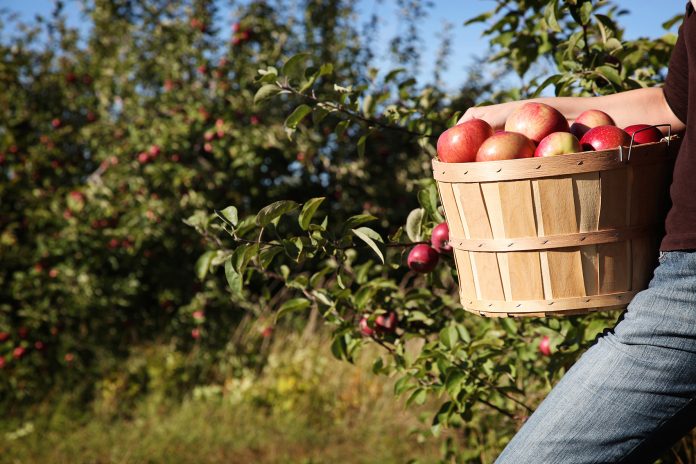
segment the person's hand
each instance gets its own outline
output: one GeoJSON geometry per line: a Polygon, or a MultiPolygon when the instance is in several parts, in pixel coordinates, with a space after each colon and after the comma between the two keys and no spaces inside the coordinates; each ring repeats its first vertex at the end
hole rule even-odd
{"type": "Polygon", "coordinates": [[[521,102],[510,102],[486,106],[476,107],[469,108],[459,120],[457,124],[473,119],[482,119],[491,125],[494,130],[504,130],[505,122],[512,111],[525,102],[521,102]]]}

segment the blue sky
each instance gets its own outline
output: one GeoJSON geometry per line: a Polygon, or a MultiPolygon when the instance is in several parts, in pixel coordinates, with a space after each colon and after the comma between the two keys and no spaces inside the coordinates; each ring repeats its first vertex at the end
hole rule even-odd
{"type": "MultiPolygon", "coordinates": [[[[464,27],[463,22],[491,8],[494,3],[490,0],[434,0],[434,7],[429,15],[423,19],[422,29],[424,41],[423,47],[422,76],[428,78],[432,75],[435,59],[435,52],[439,45],[438,34],[446,20],[454,26],[452,30],[453,54],[450,66],[444,76],[445,86],[453,90],[459,87],[466,75],[466,68],[477,55],[482,55],[486,49],[486,41],[481,38],[482,27],[478,25],[464,27]]],[[[617,0],[616,3],[630,11],[629,15],[624,16],[621,22],[626,31],[626,38],[630,39],[642,36],[655,38],[664,34],[661,24],[675,14],[683,12],[685,1],[645,0],[617,0]]],[[[382,36],[377,38],[376,42],[383,45],[378,47],[378,51],[381,67],[395,67],[389,62],[387,52],[387,42],[397,31],[395,7],[393,1],[357,0],[358,12],[364,20],[375,10],[383,21],[382,36]]],[[[0,0],[0,7],[17,11],[27,20],[37,13],[51,11],[54,0],[0,0]]],[[[66,9],[71,22],[76,25],[80,20],[78,2],[74,0],[66,0],[66,9]]]]}

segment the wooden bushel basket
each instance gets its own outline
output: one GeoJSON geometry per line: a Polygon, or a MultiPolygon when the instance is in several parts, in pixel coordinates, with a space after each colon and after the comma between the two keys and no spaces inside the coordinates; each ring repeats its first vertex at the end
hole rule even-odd
{"type": "Polygon", "coordinates": [[[449,229],[459,281],[460,300],[466,310],[486,317],[572,315],[625,308],[636,293],[646,288],[657,263],[658,249],[669,199],[668,193],[678,139],[669,137],[660,142],[598,152],[587,152],[550,157],[467,163],[444,163],[434,159],[432,165],[449,229]]]}

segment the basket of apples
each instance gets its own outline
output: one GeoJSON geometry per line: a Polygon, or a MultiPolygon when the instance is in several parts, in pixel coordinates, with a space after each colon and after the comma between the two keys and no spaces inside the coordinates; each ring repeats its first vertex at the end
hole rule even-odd
{"type": "Polygon", "coordinates": [[[620,129],[605,112],[590,110],[580,115],[571,126],[560,112],[543,103],[525,103],[508,117],[504,131],[494,132],[490,125],[479,119],[468,120],[447,130],[439,137],[437,145],[438,158],[431,161],[449,230],[459,281],[460,300],[465,309],[483,316],[531,316],[570,315],[625,308],[636,293],[646,288],[655,266],[664,218],[669,202],[668,190],[676,151],[670,146],[671,134],[666,137],[654,126],[639,125],[620,129]]]}

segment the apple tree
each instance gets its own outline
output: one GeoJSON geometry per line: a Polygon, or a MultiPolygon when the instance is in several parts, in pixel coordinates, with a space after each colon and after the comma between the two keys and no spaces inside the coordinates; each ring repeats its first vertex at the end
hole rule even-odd
{"type": "MultiPolygon", "coordinates": [[[[407,395],[407,403],[422,404],[432,396],[441,403],[432,420],[434,432],[447,425],[461,427],[470,446],[485,446],[473,431],[500,414],[514,420],[498,423],[498,438],[514,432],[516,421],[527,416],[548,389],[603,330],[612,325],[618,313],[604,313],[578,317],[539,319],[485,319],[467,314],[458,303],[455,270],[449,252],[430,248],[434,230],[441,230],[444,219],[429,169],[438,135],[466,109],[464,102],[450,101],[434,86],[416,86],[397,69],[365,84],[348,85],[335,74],[338,67],[310,52],[260,66],[254,103],[259,106],[295,102],[284,123],[288,136],[305,152],[313,151],[336,174],[327,190],[362,185],[370,207],[345,219],[337,211],[354,211],[342,196],[324,195],[274,201],[256,212],[244,215],[235,204],[208,213],[207,220],[194,225],[213,247],[204,257],[225,276],[233,299],[271,305],[279,324],[289,315],[321,316],[333,332],[332,353],[338,358],[352,362],[364,343],[377,343],[384,353],[374,360],[374,371],[396,376],[395,393],[407,395]],[[332,132],[331,148],[343,150],[341,158],[335,158],[317,143],[314,132],[332,132]],[[386,161],[381,154],[384,139],[409,151],[403,155],[390,152],[386,161]],[[259,286],[277,288],[277,293],[259,292],[259,286]],[[388,177],[389,187],[379,182],[375,174],[388,177]],[[418,199],[411,209],[409,198],[418,199]],[[398,155],[400,163],[389,164],[398,155]]],[[[599,95],[660,83],[675,37],[671,33],[658,40],[624,40],[620,19],[624,12],[612,2],[497,1],[494,8],[469,22],[486,24],[491,46],[490,62],[514,69],[524,84],[518,88],[498,88],[477,99],[478,103],[533,96],[553,90],[556,95],[599,95]]],[[[441,248],[441,231],[433,237],[441,248]]]]}

